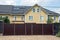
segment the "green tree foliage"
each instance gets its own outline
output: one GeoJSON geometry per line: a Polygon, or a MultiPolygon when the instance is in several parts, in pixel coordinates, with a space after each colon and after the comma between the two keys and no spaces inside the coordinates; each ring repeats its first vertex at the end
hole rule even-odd
{"type": "Polygon", "coordinates": [[[7,16],[6,17],[2,17],[4,18],[0,17],[0,20],[4,21],[4,23],[10,23],[10,21],[7,16]]]}
{"type": "Polygon", "coordinates": [[[10,23],[10,21],[7,16],[4,20],[4,23],[10,23]]]}
{"type": "Polygon", "coordinates": [[[53,19],[51,18],[50,17],[47,21],[47,23],[53,23],[53,19]]]}
{"type": "Polygon", "coordinates": [[[58,37],[60,37],[60,27],[59,25],[58,32],[56,35],[58,37]]]}

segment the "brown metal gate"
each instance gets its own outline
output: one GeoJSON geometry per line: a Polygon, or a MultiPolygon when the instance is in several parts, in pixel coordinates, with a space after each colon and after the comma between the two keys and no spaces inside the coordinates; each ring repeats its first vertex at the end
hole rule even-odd
{"type": "Polygon", "coordinates": [[[4,24],[4,31],[3,35],[53,35],[54,31],[53,32],[54,28],[53,24],[33,24],[27,23],[25,24],[4,24]]]}

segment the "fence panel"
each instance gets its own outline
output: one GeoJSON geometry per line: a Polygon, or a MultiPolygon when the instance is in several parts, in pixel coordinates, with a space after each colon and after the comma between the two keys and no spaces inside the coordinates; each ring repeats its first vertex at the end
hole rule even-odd
{"type": "Polygon", "coordinates": [[[46,35],[52,35],[53,34],[53,30],[52,27],[53,29],[53,24],[43,24],[43,34],[46,35]]]}
{"type": "Polygon", "coordinates": [[[4,22],[0,21],[0,33],[3,33],[3,23],[4,22]]]}
{"type": "Polygon", "coordinates": [[[42,35],[42,24],[36,24],[34,25],[33,26],[33,35],[42,35]]]}
{"type": "Polygon", "coordinates": [[[4,33],[2,34],[7,35],[14,35],[14,25],[12,24],[4,24],[4,33]]]}
{"type": "Polygon", "coordinates": [[[28,23],[28,25],[26,22],[25,26],[26,24],[26,35],[31,35],[31,24],[28,23]]]}
{"type": "Polygon", "coordinates": [[[15,35],[25,35],[25,25],[23,24],[15,24],[15,35]]]}
{"type": "Polygon", "coordinates": [[[53,33],[53,29],[54,31],[53,26],[54,28],[53,24],[35,24],[27,23],[25,24],[4,24],[4,33],[2,34],[7,35],[52,35],[53,33]]]}

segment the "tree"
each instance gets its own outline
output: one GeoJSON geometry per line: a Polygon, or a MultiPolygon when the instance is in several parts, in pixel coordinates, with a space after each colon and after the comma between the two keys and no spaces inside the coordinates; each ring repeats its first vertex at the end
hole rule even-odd
{"type": "Polygon", "coordinates": [[[10,21],[7,16],[6,18],[5,16],[4,23],[10,23],[10,21]]]}
{"type": "Polygon", "coordinates": [[[53,23],[53,19],[51,18],[50,17],[47,21],[47,23],[53,23]]]}

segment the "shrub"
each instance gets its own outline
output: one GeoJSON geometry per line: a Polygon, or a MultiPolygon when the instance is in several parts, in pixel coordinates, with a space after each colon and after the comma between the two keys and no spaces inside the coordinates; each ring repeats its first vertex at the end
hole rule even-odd
{"type": "Polygon", "coordinates": [[[58,32],[56,35],[58,37],[60,37],[60,27],[59,25],[58,32]]]}
{"type": "Polygon", "coordinates": [[[4,23],[10,23],[10,21],[7,16],[4,20],[4,23]]]}
{"type": "Polygon", "coordinates": [[[58,37],[60,37],[60,31],[55,35],[58,37]]]}

